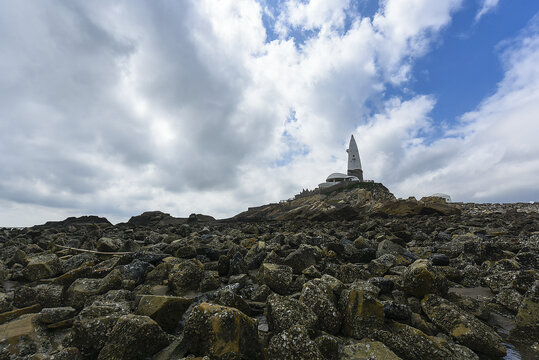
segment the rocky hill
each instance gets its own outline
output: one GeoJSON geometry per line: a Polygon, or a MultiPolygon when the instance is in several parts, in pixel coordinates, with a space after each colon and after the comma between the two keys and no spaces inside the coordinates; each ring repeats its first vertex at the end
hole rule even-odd
{"type": "Polygon", "coordinates": [[[179,220],[161,212],[148,212],[116,226],[99,217],[70,218],[63,222],[22,229],[0,229],[0,359],[208,359],[502,359],[536,359],[539,355],[539,285],[537,272],[539,255],[539,208],[537,204],[445,204],[438,199],[397,200],[380,184],[370,184],[371,188],[352,187],[327,195],[312,195],[284,203],[255,208],[222,222],[200,214],[179,220]]]}
{"type": "Polygon", "coordinates": [[[311,195],[287,201],[251,208],[235,216],[233,220],[237,221],[284,220],[299,220],[299,219],[324,221],[333,220],[352,220],[360,218],[366,215],[393,216],[406,216],[432,214],[455,215],[460,212],[458,207],[446,203],[444,199],[432,197],[422,199],[418,201],[412,198],[405,200],[397,200],[393,194],[381,183],[373,183],[364,182],[360,183],[353,183],[346,187],[342,187],[334,191],[323,194],[315,192],[311,195]]]}

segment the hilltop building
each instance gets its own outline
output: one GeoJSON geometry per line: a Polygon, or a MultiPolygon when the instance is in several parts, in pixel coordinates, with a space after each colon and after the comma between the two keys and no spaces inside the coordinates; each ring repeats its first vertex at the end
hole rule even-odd
{"type": "Polygon", "coordinates": [[[324,189],[331,188],[337,185],[342,183],[357,182],[364,182],[363,173],[358,148],[353,135],[352,134],[350,141],[348,149],[346,150],[348,154],[348,165],[347,174],[339,173],[333,173],[329,175],[324,183],[319,184],[319,189],[324,189]]]}

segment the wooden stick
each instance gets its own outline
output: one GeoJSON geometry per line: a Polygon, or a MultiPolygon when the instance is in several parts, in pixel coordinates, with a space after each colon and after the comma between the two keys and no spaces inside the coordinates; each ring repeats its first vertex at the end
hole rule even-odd
{"type": "Polygon", "coordinates": [[[56,246],[60,248],[76,251],[81,252],[93,253],[99,255],[107,255],[120,256],[124,255],[133,254],[133,252],[103,252],[99,251],[82,249],[69,247],[64,246],[56,244],[53,244],[56,246]]]}

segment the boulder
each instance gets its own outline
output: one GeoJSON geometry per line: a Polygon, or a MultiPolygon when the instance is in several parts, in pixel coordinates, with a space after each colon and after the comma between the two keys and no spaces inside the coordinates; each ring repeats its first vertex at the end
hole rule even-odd
{"type": "Polygon", "coordinates": [[[459,343],[468,347],[473,350],[495,357],[505,356],[506,351],[501,338],[495,331],[472,315],[469,315],[460,308],[446,300],[436,295],[432,294],[426,296],[421,302],[421,306],[424,312],[433,323],[455,339],[459,343]]]}
{"type": "Polygon", "coordinates": [[[267,299],[267,317],[269,328],[269,330],[275,333],[290,329],[290,327],[297,324],[305,327],[308,331],[312,331],[314,329],[317,322],[317,315],[306,305],[304,303],[292,298],[276,294],[272,294],[267,299]]]}
{"type": "Polygon", "coordinates": [[[312,246],[304,244],[301,244],[298,249],[290,253],[284,260],[284,264],[290,266],[295,274],[299,274],[305,269],[312,265],[316,265],[317,261],[317,257],[320,257],[320,250],[312,246]]]}
{"type": "Polygon", "coordinates": [[[337,334],[341,327],[342,321],[342,317],[337,305],[337,299],[330,285],[325,281],[321,279],[314,279],[305,283],[301,292],[300,301],[309,307],[318,319],[316,324],[316,328],[327,332],[331,334],[337,334]]]}
{"type": "Polygon", "coordinates": [[[118,272],[113,271],[103,279],[81,278],[74,281],[66,291],[66,301],[68,305],[78,309],[82,309],[87,301],[92,300],[97,295],[102,294],[108,291],[121,286],[121,278],[118,272]]]}
{"type": "Polygon", "coordinates": [[[269,286],[271,290],[272,290],[279,294],[284,295],[289,294],[293,280],[293,271],[291,267],[286,265],[280,265],[268,263],[263,263],[259,269],[258,276],[260,284],[265,284],[269,286]]]}
{"type": "Polygon", "coordinates": [[[449,266],[449,257],[445,254],[436,254],[431,257],[432,264],[435,266],[449,266]]]}
{"type": "Polygon", "coordinates": [[[7,268],[4,263],[0,260],[0,282],[2,282],[7,279],[9,273],[7,268]]]}
{"type": "Polygon", "coordinates": [[[48,254],[44,253],[44,254],[35,255],[27,258],[28,262],[26,266],[23,270],[23,274],[26,279],[30,282],[46,278],[52,278],[56,276],[60,273],[62,267],[59,258],[54,254],[48,254]]]}
{"type": "Polygon", "coordinates": [[[270,359],[281,360],[288,360],[292,359],[299,360],[325,360],[324,356],[322,355],[315,342],[309,338],[307,329],[303,326],[299,325],[295,325],[288,330],[283,331],[275,335],[271,338],[268,350],[268,356],[270,359]]]}
{"type": "Polygon", "coordinates": [[[529,295],[523,299],[517,314],[515,327],[511,331],[511,337],[523,342],[532,343],[538,339],[539,339],[539,297],[529,295]]]}
{"type": "Polygon", "coordinates": [[[338,337],[323,333],[323,334],[319,336],[314,340],[319,350],[326,360],[337,360],[339,355],[339,349],[341,341],[338,337]]]}
{"type": "Polygon", "coordinates": [[[195,259],[189,259],[173,266],[169,274],[169,285],[172,291],[177,295],[181,295],[190,290],[198,290],[200,283],[204,276],[204,271],[202,263],[195,259]]]}
{"type": "Polygon", "coordinates": [[[441,338],[427,335],[420,330],[410,326],[396,322],[391,322],[382,329],[375,331],[370,335],[379,341],[382,342],[401,358],[408,360],[421,360],[425,359],[434,360],[479,360],[478,356],[465,347],[459,346],[455,344],[450,344],[445,340],[441,338]]]}
{"type": "Polygon", "coordinates": [[[199,356],[208,355],[213,359],[219,360],[224,359],[263,359],[263,350],[258,339],[258,335],[257,322],[237,309],[223,306],[206,303],[202,303],[193,309],[187,321],[184,333],[185,344],[190,352],[199,356]]]}
{"type": "Polygon", "coordinates": [[[390,240],[385,239],[381,241],[378,245],[376,253],[376,257],[378,258],[384,255],[389,254],[397,256],[397,255],[401,255],[406,258],[413,259],[414,257],[411,252],[402,246],[390,240]]]}
{"type": "Polygon", "coordinates": [[[58,307],[62,305],[63,297],[63,286],[59,285],[45,284],[41,284],[34,287],[28,287],[26,286],[15,289],[13,300],[13,305],[17,307],[25,307],[33,304],[38,303],[43,307],[58,307]]]}
{"type": "Polygon", "coordinates": [[[77,312],[74,308],[70,307],[58,307],[54,308],[45,308],[40,311],[38,319],[41,323],[47,324],[51,324],[59,322],[75,316],[77,312]]]}
{"type": "Polygon", "coordinates": [[[151,356],[169,344],[169,340],[166,333],[162,330],[156,322],[147,316],[129,314],[120,317],[113,328],[104,347],[99,353],[98,360],[142,360],[151,356]]]}
{"type": "Polygon", "coordinates": [[[339,359],[342,360],[399,360],[402,358],[399,357],[386,346],[382,343],[378,341],[374,341],[369,339],[365,339],[355,344],[347,345],[342,348],[339,359]]]}
{"type": "Polygon", "coordinates": [[[11,310],[12,309],[11,300],[7,293],[0,292],[0,313],[3,313],[11,310]]]}
{"type": "Polygon", "coordinates": [[[115,238],[113,238],[103,237],[98,240],[97,245],[97,249],[98,251],[107,252],[117,252],[121,249],[123,244],[122,240],[115,238]]]}
{"type": "Polygon", "coordinates": [[[244,274],[248,272],[248,266],[246,262],[243,257],[242,253],[238,251],[235,255],[230,258],[229,269],[229,275],[237,275],[244,274]]]}
{"type": "Polygon", "coordinates": [[[365,289],[351,289],[343,290],[339,302],[339,307],[343,317],[342,333],[346,336],[353,337],[357,339],[361,339],[368,336],[373,330],[381,327],[384,323],[384,305],[377,299],[373,293],[366,290],[365,289]]]}
{"type": "Polygon", "coordinates": [[[434,271],[433,267],[429,261],[424,259],[419,259],[407,267],[407,268],[403,274],[403,281],[404,291],[409,295],[421,298],[427,294],[434,293],[442,295],[446,293],[448,288],[447,281],[443,275],[439,272],[434,271]]]}
{"type": "Polygon", "coordinates": [[[70,334],[68,345],[76,347],[80,350],[84,357],[93,359],[97,358],[101,350],[105,345],[116,322],[122,315],[127,315],[128,311],[124,307],[117,304],[112,304],[108,304],[92,305],[83,309],[75,319],[70,334]]]}
{"type": "Polygon", "coordinates": [[[250,307],[244,299],[240,295],[236,294],[231,290],[225,288],[219,292],[218,301],[219,304],[224,306],[236,308],[245,314],[249,316],[251,315],[251,311],[250,307]]]}
{"type": "Polygon", "coordinates": [[[497,303],[502,305],[514,314],[516,314],[519,310],[520,305],[522,301],[523,297],[517,290],[509,288],[504,288],[496,295],[495,300],[497,303]]]}
{"type": "Polygon", "coordinates": [[[397,261],[395,256],[392,254],[385,254],[369,262],[368,268],[371,274],[374,276],[380,277],[385,275],[391,267],[393,267],[397,261]]]}
{"type": "Polygon", "coordinates": [[[140,299],[137,309],[137,314],[147,316],[157,322],[162,329],[168,332],[172,332],[176,327],[187,309],[193,300],[182,297],[170,296],[143,295],[140,299]]]}

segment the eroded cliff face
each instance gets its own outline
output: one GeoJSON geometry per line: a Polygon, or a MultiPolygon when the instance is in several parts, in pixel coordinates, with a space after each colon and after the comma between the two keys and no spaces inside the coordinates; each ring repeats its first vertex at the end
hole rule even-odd
{"type": "Polygon", "coordinates": [[[386,188],[351,188],[325,196],[315,195],[291,201],[284,210],[277,205],[251,210],[225,222],[205,217],[177,220],[159,212],[145,213],[124,224],[113,225],[101,218],[82,218],[25,229],[0,229],[0,359],[146,359],[180,359],[191,355],[216,359],[477,359],[480,354],[494,359],[504,355],[509,343],[517,346],[523,358],[538,357],[539,289],[537,272],[539,255],[539,209],[537,204],[444,204],[438,199],[396,201],[386,188]]]}

